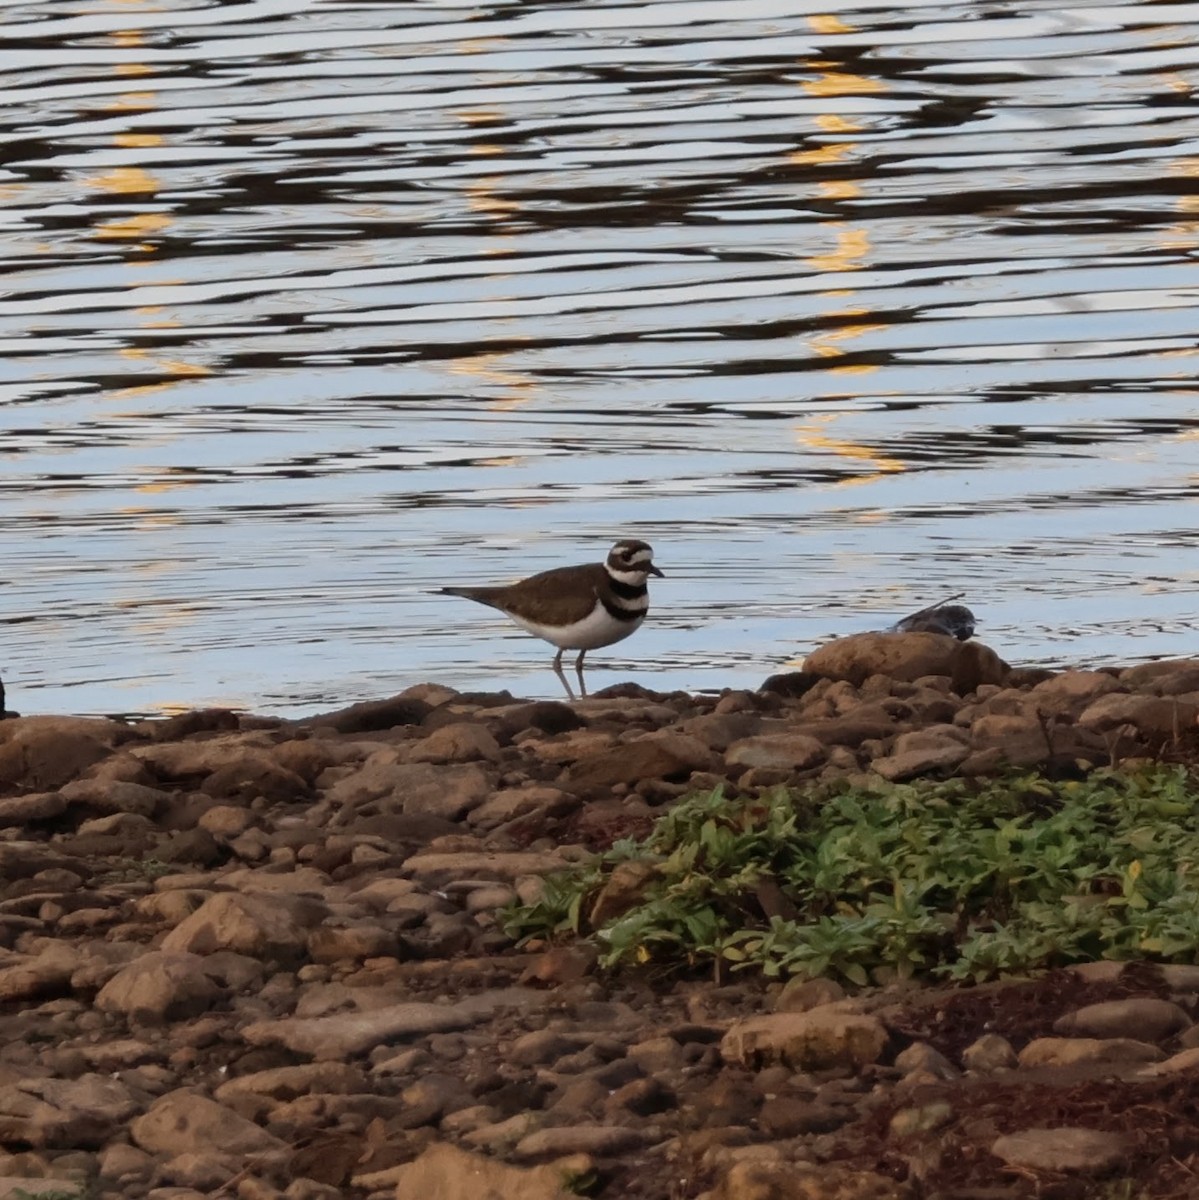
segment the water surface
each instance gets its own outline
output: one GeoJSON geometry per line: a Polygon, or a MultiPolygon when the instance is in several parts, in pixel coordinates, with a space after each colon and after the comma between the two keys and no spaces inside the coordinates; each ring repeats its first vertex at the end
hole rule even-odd
{"type": "Polygon", "coordinates": [[[210,702],[297,713],[391,693],[419,680],[554,696],[551,650],[484,609],[429,594],[444,582],[501,581],[545,567],[600,558],[618,535],[649,539],[668,578],[653,585],[654,613],[636,637],[591,657],[593,687],[630,678],[658,688],[751,686],[825,637],[879,626],[945,595],[964,591],[986,641],[1016,662],[1110,662],[1195,653],[1199,197],[1199,4],[1015,2],[804,3],[800,0],[557,4],[297,0],[207,4],[184,0],[0,1],[0,558],[0,669],[21,711],[150,712],[210,702]]]}

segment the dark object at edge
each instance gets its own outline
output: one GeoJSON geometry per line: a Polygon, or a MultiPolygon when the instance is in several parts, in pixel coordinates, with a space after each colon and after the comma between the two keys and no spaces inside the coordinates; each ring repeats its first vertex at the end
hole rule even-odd
{"type": "MultiPolygon", "coordinates": [[[[890,630],[894,632],[930,632],[946,634],[964,642],[974,635],[976,622],[974,614],[965,606],[942,601],[908,616],[895,623],[890,630]]],[[[959,596],[952,596],[947,600],[957,600],[959,596]]]]}

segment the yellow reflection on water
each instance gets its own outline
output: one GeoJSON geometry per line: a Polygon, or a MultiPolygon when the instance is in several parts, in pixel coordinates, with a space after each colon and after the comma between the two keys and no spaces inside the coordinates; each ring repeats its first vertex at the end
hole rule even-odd
{"type": "MultiPolygon", "coordinates": [[[[535,377],[504,366],[504,360],[510,356],[510,351],[472,354],[449,362],[446,367],[451,373],[470,376],[486,384],[491,388],[501,389],[500,393],[488,402],[487,408],[493,412],[508,412],[528,402],[540,387],[540,381],[535,377]]],[[[512,465],[517,459],[504,460],[494,459],[488,461],[487,465],[512,465]]]]}
{"type": "Polygon", "coordinates": [[[160,189],[160,181],[154,176],[140,167],[117,167],[103,175],[90,177],[85,181],[87,186],[117,194],[155,193],[160,189]]]}
{"type": "MultiPolygon", "coordinates": [[[[806,64],[815,74],[798,85],[807,95],[829,99],[830,108],[813,119],[816,128],[831,139],[823,144],[807,144],[786,154],[789,163],[810,172],[813,178],[805,180],[815,198],[838,209],[820,224],[831,244],[820,252],[806,256],[803,263],[815,274],[838,275],[838,283],[820,293],[828,303],[821,313],[823,327],[808,336],[807,346],[812,356],[823,361],[828,376],[866,375],[878,370],[872,363],[848,361],[853,343],[885,327],[882,322],[869,320],[871,309],[864,303],[845,303],[857,290],[844,284],[844,276],[870,266],[874,251],[868,226],[853,221],[839,204],[858,200],[869,192],[869,181],[832,176],[829,171],[856,158],[863,126],[862,121],[835,108],[837,98],[880,94],[889,90],[885,81],[846,70],[843,65],[831,60],[812,60],[806,64]]],[[[798,423],[794,432],[797,444],[806,450],[835,455],[867,470],[840,481],[839,486],[861,486],[907,469],[904,461],[846,437],[839,437],[829,428],[842,414],[829,414],[798,423]]],[[[851,34],[858,28],[839,15],[817,13],[807,19],[814,32],[826,35],[851,34]]],[[[886,520],[884,510],[870,510],[870,520],[886,520]]]]}

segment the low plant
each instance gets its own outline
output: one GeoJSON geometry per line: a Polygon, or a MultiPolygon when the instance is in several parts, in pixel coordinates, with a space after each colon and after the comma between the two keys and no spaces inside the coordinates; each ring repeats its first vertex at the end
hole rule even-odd
{"type": "Polygon", "coordinates": [[[1054,781],[1034,773],[987,781],[958,780],[773,794],[759,799],[732,799],[718,792],[686,798],[663,815],[645,839],[624,841],[577,869],[547,879],[539,902],[506,910],[505,928],[520,939],[586,935],[600,947],[602,965],[646,963],[761,972],[769,977],[839,975],[858,985],[875,978],[923,974],[972,981],[1105,957],[1194,960],[1199,948],[1199,785],[1185,768],[1158,766],[1138,772],[1096,771],[1082,781],[1054,781]],[[621,862],[651,863],[646,881],[623,913],[590,929],[587,914],[621,862]],[[764,885],[783,898],[785,915],[768,916],[760,898],[764,885]]]}

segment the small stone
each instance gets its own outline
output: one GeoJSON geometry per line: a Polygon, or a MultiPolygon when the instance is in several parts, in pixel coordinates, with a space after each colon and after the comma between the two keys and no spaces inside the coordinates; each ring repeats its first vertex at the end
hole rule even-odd
{"type": "Polygon", "coordinates": [[[639,1148],[656,1139],[656,1132],[644,1127],[635,1129],[623,1126],[591,1125],[580,1124],[543,1129],[530,1134],[520,1140],[512,1151],[517,1158],[557,1158],[567,1155],[582,1153],[591,1155],[610,1156],[623,1154],[639,1148]]]}
{"type": "Polygon", "coordinates": [[[904,1137],[935,1130],[949,1123],[954,1115],[952,1105],[946,1101],[934,1101],[925,1105],[903,1108],[894,1113],[889,1123],[890,1134],[897,1137],[904,1137]]]}
{"type": "Polygon", "coordinates": [[[442,726],[414,745],[407,755],[409,762],[447,763],[483,760],[493,762],[500,758],[500,746],[494,735],[483,725],[473,722],[460,722],[442,726]]]}
{"type": "Polygon", "coordinates": [[[844,988],[834,980],[826,977],[808,978],[794,977],[785,984],[775,1004],[775,1012],[806,1012],[826,1004],[834,1003],[845,998],[844,988]]]}
{"type": "Polygon", "coordinates": [[[952,768],[964,760],[970,751],[963,732],[954,725],[937,725],[926,729],[903,734],[897,737],[891,754],[872,760],[871,769],[889,781],[898,782],[933,772],[952,768]]]}
{"type": "Polygon", "coordinates": [[[1194,1071],[1199,1068],[1199,1047],[1193,1047],[1183,1050],[1159,1063],[1153,1064],[1144,1068],[1137,1072],[1138,1077],[1150,1078],[1194,1071]]]}
{"type": "Polygon", "coordinates": [[[713,762],[712,752],[698,739],[683,734],[670,732],[663,734],[651,734],[577,761],[568,769],[563,786],[577,795],[610,788],[617,783],[636,784],[644,780],[674,780],[685,782],[692,772],[707,770],[713,762]]]}
{"type": "Polygon", "coordinates": [[[240,1031],[243,1039],[252,1045],[280,1045],[321,1060],[340,1060],[365,1051],[387,1040],[467,1028],[481,1018],[459,1010],[457,1006],[419,1002],[411,1002],[363,1012],[352,1012],[323,1017],[286,1019],[252,1024],[240,1031]]]}
{"type": "Polygon", "coordinates": [[[962,1051],[961,1061],[965,1069],[978,1072],[989,1072],[1016,1068],[1018,1060],[1014,1049],[1006,1039],[997,1034],[988,1033],[982,1035],[962,1051]]]}
{"type": "Polygon", "coordinates": [[[747,768],[756,767],[782,770],[789,772],[805,770],[822,762],[826,753],[824,744],[816,738],[802,734],[770,734],[741,739],[732,743],[725,752],[725,761],[729,766],[747,768]]]}
{"type": "Polygon", "coordinates": [[[1063,713],[1075,717],[1093,701],[1108,694],[1124,690],[1120,682],[1106,672],[1071,670],[1054,676],[1034,686],[1028,695],[1039,711],[1050,714],[1063,713]]]}
{"type": "Polygon", "coordinates": [[[886,1030],[876,1017],[860,1014],[817,1009],[804,1013],[781,1013],[745,1018],[734,1022],[722,1040],[721,1053],[726,1062],[736,1062],[753,1067],[778,1062],[798,1070],[815,1070],[838,1066],[861,1067],[877,1061],[881,1056],[887,1041],[886,1030]]]}
{"type": "Polygon", "coordinates": [[[961,1072],[943,1054],[928,1043],[916,1042],[909,1046],[896,1057],[895,1066],[906,1075],[919,1072],[937,1079],[948,1080],[957,1078],[961,1072]]]}
{"type": "Polygon", "coordinates": [[[616,864],[592,905],[588,918],[591,928],[598,929],[621,916],[644,901],[649,888],[660,872],[655,862],[640,860],[630,860],[616,864]]]}
{"type": "Polygon", "coordinates": [[[1124,1162],[1134,1150],[1134,1143],[1123,1134],[1082,1128],[1056,1127],[1030,1129],[998,1138],[991,1146],[991,1153],[1011,1167],[1058,1172],[1107,1173],[1124,1162]]]}
{"type": "Polygon", "coordinates": [[[1089,1038],[1043,1037],[1030,1042],[1017,1056],[1020,1068],[1047,1066],[1064,1066],[1085,1063],[1131,1063],[1160,1061],[1164,1056],[1158,1048],[1146,1042],[1124,1038],[1102,1039],[1089,1038]]]}
{"type": "Polygon", "coordinates": [[[161,946],[163,951],[210,954],[220,950],[229,950],[259,958],[292,961],[301,958],[307,949],[308,929],[322,920],[328,911],[318,901],[282,896],[253,895],[221,892],[213,895],[168,934],[161,946]]]}

